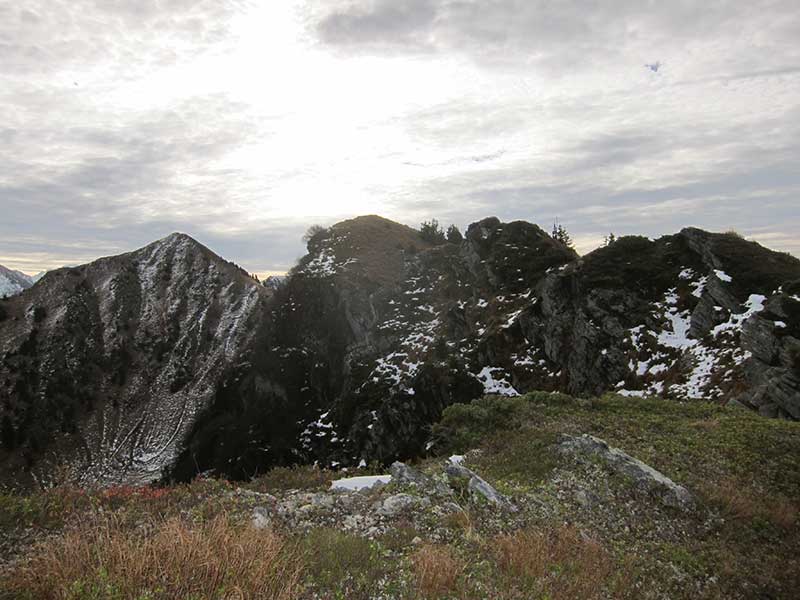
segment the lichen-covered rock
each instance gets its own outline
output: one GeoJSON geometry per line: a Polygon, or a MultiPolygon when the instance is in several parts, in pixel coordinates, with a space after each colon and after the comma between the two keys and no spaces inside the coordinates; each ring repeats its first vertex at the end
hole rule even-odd
{"type": "Polygon", "coordinates": [[[272,521],[269,510],[264,507],[255,507],[252,512],[251,523],[257,529],[266,529],[271,527],[272,521]]]}
{"type": "Polygon", "coordinates": [[[459,464],[453,464],[452,462],[447,464],[445,471],[447,476],[451,483],[456,489],[465,488],[474,499],[487,502],[498,507],[509,510],[514,511],[515,508],[508,498],[501,494],[491,485],[471,470],[459,464]]]}
{"type": "Polygon", "coordinates": [[[384,499],[377,511],[379,515],[392,517],[412,509],[423,509],[431,506],[431,501],[426,497],[415,496],[404,493],[398,493],[384,499]]]}
{"type": "Polygon", "coordinates": [[[679,485],[652,467],[616,448],[610,447],[605,441],[590,435],[586,434],[576,437],[565,435],[558,447],[559,452],[584,457],[596,457],[606,462],[611,469],[631,480],[635,488],[658,498],[666,505],[683,510],[687,510],[693,507],[694,502],[692,496],[687,489],[679,485]]]}
{"type": "Polygon", "coordinates": [[[431,479],[426,475],[402,462],[396,461],[391,465],[390,470],[392,478],[392,483],[414,485],[421,487],[426,487],[430,485],[431,479]]]}
{"type": "Polygon", "coordinates": [[[401,462],[396,462],[391,465],[392,482],[399,485],[409,485],[420,489],[426,493],[437,496],[450,496],[453,492],[442,477],[435,477],[429,476],[401,462]]]}

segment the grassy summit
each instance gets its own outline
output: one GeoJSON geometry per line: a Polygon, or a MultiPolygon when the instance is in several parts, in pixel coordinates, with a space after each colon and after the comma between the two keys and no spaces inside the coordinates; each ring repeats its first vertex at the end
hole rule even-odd
{"type": "Polygon", "coordinates": [[[55,489],[24,496],[0,495],[0,523],[5,561],[0,582],[3,598],[406,598],[794,598],[799,587],[800,423],[763,419],[749,412],[701,402],[687,404],[610,396],[582,401],[561,394],[533,393],[517,398],[488,397],[447,408],[434,433],[436,454],[416,465],[423,472],[436,477],[451,452],[466,453],[465,464],[511,498],[518,511],[508,513],[474,500],[462,490],[441,497],[418,487],[394,484],[364,493],[327,493],[328,483],[336,474],[311,468],[276,469],[238,487],[222,480],[201,479],[187,485],[163,488],[55,489]],[[640,492],[600,460],[577,461],[554,452],[560,435],[592,434],[652,466],[691,492],[696,504],[689,512],[675,510],[640,492]],[[414,508],[385,514],[386,500],[400,496],[414,508]]]}

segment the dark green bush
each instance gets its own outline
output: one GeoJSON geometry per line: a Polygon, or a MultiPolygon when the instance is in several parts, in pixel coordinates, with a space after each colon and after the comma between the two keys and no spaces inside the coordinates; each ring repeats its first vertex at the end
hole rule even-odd
{"type": "Polygon", "coordinates": [[[422,239],[428,242],[436,244],[440,244],[446,242],[446,235],[435,218],[430,221],[421,222],[420,231],[422,239]]]}
{"type": "Polygon", "coordinates": [[[438,451],[464,451],[477,446],[486,435],[495,431],[515,428],[530,408],[530,402],[524,397],[508,397],[487,396],[475,400],[468,404],[454,404],[444,410],[441,421],[433,427],[433,435],[438,451]]]}
{"type": "Polygon", "coordinates": [[[336,595],[323,595],[329,597],[363,600],[376,597],[381,579],[386,575],[387,562],[381,558],[377,544],[373,541],[334,529],[323,528],[310,530],[304,537],[302,547],[308,559],[307,576],[314,588],[322,592],[335,592],[336,595]]]}

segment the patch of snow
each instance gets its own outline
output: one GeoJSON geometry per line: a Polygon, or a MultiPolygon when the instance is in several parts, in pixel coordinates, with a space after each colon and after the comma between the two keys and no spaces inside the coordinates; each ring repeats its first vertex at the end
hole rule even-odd
{"type": "Polygon", "coordinates": [[[673,348],[682,349],[696,345],[698,342],[688,337],[691,321],[691,315],[689,311],[678,312],[676,308],[671,307],[665,315],[670,324],[671,331],[665,330],[659,333],[658,340],[661,345],[673,348]]]}
{"type": "Polygon", "coordinates": [[[453,455],[448,458],[448,462],[453,465],[459,465],[463,463],[465,459],[464,455],[453,455]]]}
{"type": "Polygon", "coordinates": [[[775,321],[774,323],[775,327],[780,328],[786,328],[787,326],[787,324],[785,322],[781,321],[775,321]]]}
{"type": "Polygon", "coordinates": [[[690,268],[685,268],[679,273],[678,278],[681,280],[689,280],[693,278],[694,276],[694,271],[690,268]]]}
{"type": "Polygon", "coordinates": [[[519,316],[523,311],[523,309],[519,309],[508,316],[506,323],[501,326],[503,329],[507,329],[511,327],[519,316]]]}
{"type": "Polygon", "coordinates": [[[739,330],[744,322],[754,315],[764,310],[764,304],[766,297],[760,294],[751,294],[748,299],[744,304],[746,310],[742,313],[732,314],[727,322],[717,325],[711,332],[715,338],[721,333],[727,331],[739,330]]]}
{"type": "Polygon", "coordinates": [[[704,276],[696,282],[692,282],[690,285],[695,288],[692,292],[692,295],[698,298],[701,297],[707,284],[708,278],[707,276],[704,276]]]}
{"type": "Polygon", "coordinates": [[[732,282],[732,278],[726,273],[724,271],[718,270],[714,270],[714,272],[717,278],[721,281],[728,283],[732,282]]]}
{"type": "Polygon", "coordinates": [[[514,363],[515,366],[532,366],[536,364],[536,363],[531,356],[525,356],[521,358],[513,354],[512,358],[515,358],[514,363]]]}
{"type": "Polygon", "coordinates": [[[513,388],[513,386],[503,377],[493,375],[498,372],[503,373],[503,369],[498,367],[491,367],[485,366],[476,377],[483,383],[485,394],[494,394],[508,396],[520,396],[519,392],[513,388]]]}
{"type": "Polygon", "coordinates": [[[381,484],[388,484],[391,480],[391,475],[379,475],[375,476],[362,476],[340,479],[332,481],[330,488],[332,490],[340,490],[357,491],[363,489],[369,489],[381,484]]]}
{"type": "Polygon", "coordinates": [[[630,390],[622,389],[616,391],[617,394],[627,397],[644,397],[646,392],[642,390],[630,390]]]}
{"type": "Polygon", "coordinates": [[[339,263],[336,262],[336,256],[330,248],[323,248],[316,257],[307,263],[303,270],[304,273],[320,277],[327,277],[335,275],[338,271],[349,265],[357,262],[357,259],[351,258],[339,263]]]}

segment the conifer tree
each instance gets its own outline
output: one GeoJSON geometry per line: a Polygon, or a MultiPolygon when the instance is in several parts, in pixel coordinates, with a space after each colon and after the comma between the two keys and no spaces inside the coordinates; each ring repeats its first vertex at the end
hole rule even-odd
{"type": "Polygon", "coordinates": [[[431,243],[438,244],[444,243],[447,240],[444,232],[441,228],[437,219],[433,219],[430,221],[425,221],[421,223],[420,230],[421,237],[426,241],[431,243]]]}
{"type": "Polygon", "coordinates": [[[573,243],[571,237],[564,226],[560,224],[556,221],[553,226],[552,237],[557,241],[561,243],[567,247],[574,249],[573,243]]]}
{"type": "Polygon", "coordinates": [[[463,237],[460,231],[456,225],[452,224],[447,228],[447,241],[454,244],[458,244],[463,241],[463,237]]]}

